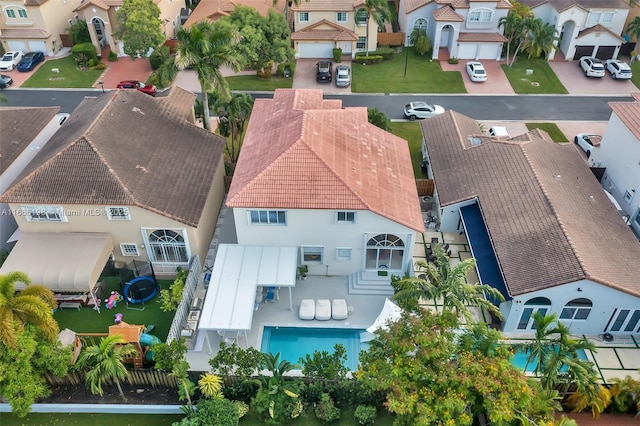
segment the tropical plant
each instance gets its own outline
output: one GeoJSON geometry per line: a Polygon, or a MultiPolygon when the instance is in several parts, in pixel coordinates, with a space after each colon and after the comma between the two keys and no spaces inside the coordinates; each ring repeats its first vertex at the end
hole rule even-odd
{"type": "Polygon", "coordinates": [[[222,380],[219,376],[208,373],[203,374],[198,382],[198,386],[201,392],[205,397],[210,399],[215,398],[222,398],[222,380]]]}
{"type": "Polygon", "coordinates": [[[124,380],[128,375],[128,371],[123,362],[128,357],[136,355],[139,351],[132,345],[127,343],[121,335],[103,337],[98,345],[92,345],[83,349],[76,364],[77,369],[87,368],[89,369],[86,373],[85,378],[90,390],[94,394],[103,395],[103,383],[112,380],[114,381],[123,400],[127,400],[121,386],[121,380],[124,380]]]}
{"type": "Polygon", "coordinates": [[[506,16],[499,19],[498,24],[498,28],[504,28],[504,34],[507,39],[506,52],[506,64],[509,65],[509,57],[510,59],[512,45],[515,44],[517,36],[518,36],[520,27],[522,24],[522,17],[516,13],[515,14],[511,9],[506,16]]]}
{"type": "Polygon", "coordinates": [[[189,271],[178,267],[177,270],[175,279],[168,289],[161,289],[158,301],[161,305],[160,309],[164,312],[176,311],[181,301],[182,301],[185,284],[189,271]]]}
{"type": "Polygon", "coordinates": [[[123,0],[122,4],[118,9],[116,13],[118,24],[118,29],[114,33],[114,37],[123,41],[123,49],[126,54],[133,59],[137,57],[145,57],[151,50],[155,49],[162,44],[165,39],[164,34],[162,30],[160,16],[161,12],[159,7],[154,0],[123,0]]]}
{"type": "Polygon", "coordinates": [[[294,413],[300,414],[298,406],[300,405],[299,396],[300,382],[297,380],[288,380],[285,374],[297,367],[285,360],[280,360],[280,352],[275,355],[269,353],[262,356],[261,368],[270,372],[270,376],[260,375],[260,388],[254,400],[254,404],[258,413],[263,420],[270,424],[279,424],[294,417],[294,413]]]}
{"type": "Polygon", "coordinates": [[[410,35],[410,42],[411,44],[419,55],[424,55],[431,52],[432,48],[432,44],[424,28],[415,28],[410,35]]]}
{"type": "Polygon", "coordinates": [[[349,370],[345,365],[347,358],[345,346],[337,343],[334,347],[334,351],[331,355],[326,351],[314,351],[313,355],[306,354],[304,358],[300,358],[299,362],[302,366],[302,373],[308,377],[323,378],[328,380],[332,380],[345,378],[349,370]]]}
{"type": "Polygon", "coordinates": [[[367,108],[368,118],[368,122],[388,132],[391,132],[390,121],[386,114],[376,108],[367,108]]]}
{"type": "Polygon", "coordinates": [[[57,302],[51,290],[41,285],[32,285],[27,275],[21,272],[11,272],[5,275],[0,275],[0,341],[6,345],[15,347],[17,336],[27,324],[35,325],[51,342],[56,339],[58,331],[58,325],[53,316],[53,309],[57,308],[57,302]],[[16,283],[23,283],[27,286],[17,294],[15,289],[16,283]]]}
{"type": "Polygon", "coordinates": [[[334,401],[328,393],[322,393],[320,400],[316,406],[314,411],[317,418],[323,423],[329,423],[337,421],[340,417],[341,413],[339,408],[335,406],[334,401]]]}
{"type": "Polygon", "coordinates": [[[232,94],[230,100],[223,97],[218,97],[213,106],[213,112],[217,115],[219,120],[218,131],[222,136],[229,138],[225,146],[225,150],[228,156],[229,162],[234,166],[236,162],[240,151],[244,128],[251,114],[254,102],[251,95],[244,93],[232,94]]]}
{"type": "Polygon", "coordinates": [[[633,413],[637,414],[640,410],[640,381],[634,379],[628,375],[624,379],[616,378],[612,379],[613,384],[610,389],[613,407],[620,413],[633,413]]]}
{"type": "Polygon", "coordinates": [[[354,15],[357,23],[361,17],[366,16],[366,42],[365,46],[366,56],[369,56],[369,38],[370,22],[373,18],[378,27],[382,27],[385,21],[390,21],[392,18],[392,13],[389,7],[389,2],[386,0],[364,0],[361,7],[357,9],[354,15]]]}
{"type": "Polygon", "coordinates": [[[590,387],[586,390],[578,390],[569,396],[566,401],[567,405],[572,408],[573,413],[579,413],[587,409],[590,409],[594,418],[598,418],[603,411],[608,407],[611,402],[612,395],[609,389],[600,384],[594,384],[594,386],[590,387]]]}
{"type": "Polygon", "coordinates": [[[239,411],[238,407],[235,403],[224,398],[216,398],[214,399],[201,399],[197,405],[197,409],[189,413],[179,422],[173,424],[177,426],[233,426],[238,425],[239,419],[239,411]]]}
{"type": "Polygon", "coordinates": [[[528,54],[528,59],[537,58],[541,57],[544,53],[546,59],[548,59],[548,53],[554,48],[555,43],[559,41],[558,33],[553,25],[546,23],[541,23],[541,25],[534,26],[531,30],[531,34],[523,48],[528,54]]]}
{"type": "Polygon", "coordinates": [[[263,353],[252,347],[245,349],[238,346],[235,342],[228,346],[225,342],[220,342],[219,350],[213,358],[209,360],[209,364],[212,368],[212,372],[219,375],[224,376],[234,375],[239,377],[245,379],[254,374],[262,360],[263,353]]]}
{"type": "Polygon", "coordinates": [[[640,16],[636,16],[632,21],[630,21],[625,30],[625,34],[629,36],[630,38],[634,38],[638,41],[640,41],[640,16]]]}
{"type": "Polygon", "coordinates": [[[169,343],[158,343],[153,346],[153,359],[156,369],[169,372],[173,370],[174,365],[178,362],[183,359],[186,354],[188,349],[183,338],[173,340],[169,343]]]}
{"type": "Polygon", "coordinates": [[[177,34],[177,53],[175,59],[176,66],[181,70],[190,67],[194,69],[201,87],[201,100],[203,108],[203,124],[205,129],[211,130],[211,123],[208,99],[208,94],[216,90],[221,97],[229,99],[230,95],[229,87],[220,70],[221,66],[228,66],[237,72],[239,68],[239,59],[234,49],[239,39],[238,35],[227,29],[218,27],[204,20],[188,28],[181,27],[177,34]]]}
{"type": "Polygon", "coordinates": [[[358,405],[353,415],[360,425],[367,426],[374,424],[377,416],[377,411],[376,407],[372,406],[358,405]]]}
{"type": "Polygon", "coordinates": [[[71,37],[73,44],[77,44],[91,42],[91,39],[86,20],[79,20],[64,30],[69,33],[71,37]]]}
{"type": "Polygon", "coordinates": [[[190,380],[188,372],[190,367],[186,360],[182,359],[175,363],[170,374],[177,379],[178,383],[179,383],[178,392],[180,400],[183,400],[187,401],[187,406],[183,407],[183,411],[187,414],[194,411],[194,409],[191,397],[195,391],[195,384],[190,380]]]}
{"type": "Polygon", "coordinates": [[[395,286],[399,289],[392,298],[404,306],[418,306],[420,300],[431,300],[442,303],[442,310],[452,312],[457,316],[463,316],[468,322],[472,322],[472,315],[469,306],[476,306],[488,311],[497,317],[501,318],[501,314],[497,306],[486,298],[502,302],[505,298],[494,288],[488,285],[472,284],[467,283],[466,275],[468,270],[474,268],[475,260],[471,258],[463,260],[452,268],[448,257],[440,246],[436,245],[433,250],[436,262],[428,262],[420,261],[416,262],[415,268],[418,275],[424,275],[424,278],[416,277],[407,277],[398,281],[395,286]]]}

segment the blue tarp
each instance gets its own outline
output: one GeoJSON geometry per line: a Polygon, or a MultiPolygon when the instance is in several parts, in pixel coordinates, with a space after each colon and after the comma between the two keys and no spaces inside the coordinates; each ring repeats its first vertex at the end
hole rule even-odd
{"type": "MultiPolygon", "coordinates": [[[[502,274],[490,240],[489,235],[478,204],[462,207],[460,210],[466,234],[472,251],[472,255],[476,260],[476,265],[480,283],[488,285],[496,289],[504,296],[505,300],[510,300],[502,274]]],[[[491,300],[494,304],[498,305],[497,301],[491,300]]]]}

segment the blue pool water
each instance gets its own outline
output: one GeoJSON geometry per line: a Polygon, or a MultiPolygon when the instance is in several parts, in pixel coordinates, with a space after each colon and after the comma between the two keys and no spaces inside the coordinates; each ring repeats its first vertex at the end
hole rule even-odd
{"type": "Polygon", "coordinates": [[[336,343],[342,344],[346,348],[347,356],[346,366],[353,372],[357,369],[359,351],[365,349],[364,344],[360,344],[360,334],[365,330],[353,329],[336,329],[289,327],[264,327],[261,345],[261,352],[275,354],[279,352],[282,359],[286,360],[293,364],[299,364],[299,359],[308,354],[312,355],[315,351],[326,351],[331,354],[336,343]]]}
{"type": "MultiPolygon", "coordinates": [[[[533,360],[531,363],[527,364],[528,354],[517,350],[511,359],[511,363],[515,366],[524,371],[530,373],[534,371],[537,364],[537,360],[533,360]]],[[[588,359],[584,350],[581,349],[577,351],[578,358],[582,360],[586,360],[588,359]]],[[[566,371],[566,367],[563,367],[562,371],[566,371]]]]}

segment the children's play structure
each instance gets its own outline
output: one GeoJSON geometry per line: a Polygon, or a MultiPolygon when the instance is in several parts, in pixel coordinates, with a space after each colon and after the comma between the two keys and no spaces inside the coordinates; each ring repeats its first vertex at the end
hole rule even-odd
{"type": "Polygon", "coordinates": [[[140,262],[134,260],[132,264],[133,270],[126,268],[120,269],[120,283],[124,299],[128,309],[134,309],[143,310],[145,303],[153,299],[160,292],[160,287],[155,275],[152,265],[148,262],[140,262]],[[129,305],[136,305],[138,304],[143,305],[141,308],[134,308],[129,305]]]}

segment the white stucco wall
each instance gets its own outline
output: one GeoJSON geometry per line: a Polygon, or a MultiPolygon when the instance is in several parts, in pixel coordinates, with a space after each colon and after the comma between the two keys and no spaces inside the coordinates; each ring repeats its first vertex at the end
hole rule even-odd
{"type": "Polygon", "coordinates": [[[245,245],[276,246],[316,246],[323,247],[323,264],[313,264],[305,262],[309,267],[309,275],[344,275],[365,270],[365,246],[368,239],[376,235],[386,233],[393,234],[403,239],[406,248],[403,267],[405,271],[411,262],[415,231],[369,211],[356,211],[355,223],[337,223],[336,218],[336,210],[328,210],[312,209],[308,210],[294,209],[279,209],[287,212],[287,225],[250,225],[248,211],[260,209],[233,208],[238,244],[245,245]],[[336,259],[336,248],[352,248],[351,261],[336,259]]]}
{"type": "MultiPolygon", "coordinates": [[[[629,331],[624,331],[624,324],[619,332],[610,331],[613,314],[618,314],[621,309],[628,309],[632,311],[627,320],[635,310],[640,310],[640,298],[625,293],[588,280],[584,280],[567,284],[544,290],[529,293],[525,295],[514,297],[513,301],[505,302],[500,306],[505,319],[503,327],[504,332],[532,333],[534,330],[517,330],[517,326],[527,301],[535,297],[547,297],[552,303],[547,313],[555,313],[559,316],[567,303],[576,298],[585,298],[590,300],[593,304],[590,314],[586,320],[561,321],[570,328],[572,334],[579,334],[597,335],[608,331],[614,334],[632,334],[629,331]]],[[[639,334],[637,325],[633,334],[639,334]]]]}

